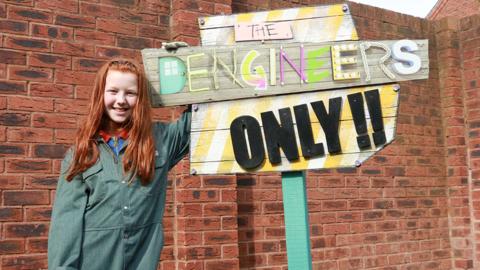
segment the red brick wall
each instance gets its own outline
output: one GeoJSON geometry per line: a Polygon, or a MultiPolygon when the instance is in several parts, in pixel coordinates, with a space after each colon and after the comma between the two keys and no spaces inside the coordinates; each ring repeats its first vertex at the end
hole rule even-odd
{"type": "MultiPolygon", "coordinates": [[[[361,39],[375,39],[428,38],[430,43],[430,80],[402,82],[396,140],[359,168],[335,170],[311,170],[307,176],[313,264],[315,269],[468,269],[480,266],[480,252],[477,248],[480,231],[478,210],[480,173],[478,162],[479,154],[480,115],[478,105],[480,49],[478,16],[457,21],[443,20],[435,23],[367,6],[349,3],[361,39]]],[[[219,0],[215,1],[185,0],[164,1],[154,0],[102,0],[92,1],[70,0],[0,1],[0,269],[38,269],[46,267],[46,248],[51,204],[53,200],[60,161],[85,113],[87,100],[95,71],[104,60],[119,55],[140,59],[139,50],[146,47],[159,47],[162,41],[171,39],[184,40],[193,45],[199,44],[197,16],[299,6],[298,1],[219,0]]],[[[165,220],[166,242],[160,269],[261,269],[278,270],[287,268],[280,174],[250,174],[234,176],[188,176],[188,161],[182,161],[169,176],[168,202],[165,220]]],[[[179,114],[182,108],[155,109],[156,119],[170,120],[179,114]]],[[[300,2],[309,5],[339,2],[333,1],[300,2]]]]}
{"type": "Polygon", "coordinates": [[[448,16],[455,17],[463,17],[478,14],[480,13],[480,1],[476,0],[438,0],[437,4],[434,7],[430,12],[427,17],[428,19],[435,20],[443,18],[448,16]]]}
{"type": "Polygon", "coordinates": [[[463,93],[465,122],[465,144],[467,148],[466,155],[466,164],[468,169],[466,177],[468,185],[468,201],[470,208],[470,227],[473,232],[471,236],[473,253],[473,263],[476,270],[480,267],[480,166],[480,97],[479,93],[480,87],[480,14],[468,17],[459,20],[458,25],[459,52],[460,66],[462,71],[461,86],[463,93]]]}
{"type": "MultiPolygon", "coordinates": [[[[136,0],[113,0],[91,1],[63,0],[27,0],[23,1],[0,1],[0,183],[1,195],[0,218],[0,269],[38,269],[47,267],[46,259],[47,236],[51,211],[50,206],[53,201],[60,161],[72,139],[86,109],[87,101],[96,70],[104,60],[114,56],[124,56],[140,59],[139,48],[159,46],[161,42],[169,39],[169,18],[170,6],[162,1],[136,0]]],[[[170,111],[156,111],[157,118],[172,119],[170,111]]]]}

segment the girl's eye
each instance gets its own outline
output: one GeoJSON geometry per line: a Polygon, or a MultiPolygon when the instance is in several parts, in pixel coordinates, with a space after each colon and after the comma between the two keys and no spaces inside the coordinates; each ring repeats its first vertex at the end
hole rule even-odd
{"type": "Polygon", "coordinates": [[[116,93],[119,91],[115,89],[110,89],[108,90],[107,91],[107,92],[112,93],[116,93]]]}
{"type": "Polygon", "coordinates": [[[138,94],[135,92],[128,92],[126,93],[130,96],[135,96],[138,94]]]}

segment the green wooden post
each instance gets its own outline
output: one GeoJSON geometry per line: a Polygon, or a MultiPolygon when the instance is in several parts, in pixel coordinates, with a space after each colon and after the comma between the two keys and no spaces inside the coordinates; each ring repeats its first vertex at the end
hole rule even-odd
{"type": "Polygon", "coordinates": [[[309,229],[308,212],[305,175],[303,171],[298,172],[282,172],[282,186],[284,213],[286,237],[287,254],[288,264],[288,269],[297,270],[312,270],[312,262],[310,248],[310,240],[309,229]]]}

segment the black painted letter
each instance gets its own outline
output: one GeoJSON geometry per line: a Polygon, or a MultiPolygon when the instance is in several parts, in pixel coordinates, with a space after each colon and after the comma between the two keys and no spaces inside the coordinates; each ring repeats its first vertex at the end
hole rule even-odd
{"type": "Polygon", "coordinates": [[[339,130],[340,116],[342,104],[342,98],[340,97],[329,99],[329,111],[327,114],[323,101],[319,101],[311,103],[315,113],[321,125],[326,137],[328,151],[332,154],[339,153],[341,152],[341,146],[339,136],[339,130]]]}
{"type": "Polygon", "coordinates": [[[263,144],[263,139],[259,123],[253,116],[241,116],[232,121],[230,126],[230,130],[235,158],[238,164],[245,169],[253,169],[261,165],[265,158],[265,154],[263,144]],[[247,139],[245,135],[245,130],[248,135],[248,146],[247,143],[247,139]],[[251,156],[250,158],[248,149],[250,149],[251,156]]]}
{"type": "Polygon", "coordinates": [[[315,143],[313,137],[311,123],[309,115],[308,108],[306,104],[301,104],[303,105],[294,106],[294,111],[297,127],[297,129],[300,141],[303,157],[308,158],[324,155],[324,148],[322,143],[315,143]]]}
{"type": "Polygon", "coordinates": [[[289,161],[297,160],[299,157],[295,136],[290,108],[284,108],[279,110],[281,126],[279,124],[272,111],[269,111],[261,113],[262,122],[264,130],[268,153],[270,162],[273,164],[277,164],[281,162],[280,147],[282,147],[284,153],[289,161]]]}

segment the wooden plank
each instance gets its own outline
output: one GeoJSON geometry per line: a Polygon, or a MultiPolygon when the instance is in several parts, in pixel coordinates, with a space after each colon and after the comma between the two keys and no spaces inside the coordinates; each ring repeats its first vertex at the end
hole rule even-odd
{"type": "Polygon", "coordinates": [[[277,22],[263,23],[265,22],[257,23],[252,23],[237,23],[234,28],[235,38],[236,42],[243,41],[254,41],[277,40],[281,40],[292,39],[293,35],[290,22],[277,22]]]}
{"type": "MultiPolygon", "coordinates": [[[[395,136],[396,119],[398,108],[398,92],[395,85],[385,85],[345,89],[327,92],[312,92],[301,95],[288,95],[203,104],[199,104],[193,112],[192,123],[190,158],[191,167],[199,174],[237,173],[248,172],[286,171],[312,169],[356,166],[391,142],[395,136]],[[278,110],[282,108],[291,108],[294,129],[296,133],[295,142],[299,151],[299,160],[290,162],[285,158],[285,154],[281,152],[282,163],[278,165],[272,165],[266,156],[262,165],[254,169],[246,170],[237,163],[230,134],[230,125],[239,116],[248,115],[257,119],[263,129],[260,113],[268,111],[272,111],[279,120],[278,110]],[[365,149],[360,149],[356,141],[357,135],[347,95],[367,92],[375,89],[379,90],[386,144],[375,146],[372,139],[373,127],[367,104],[365,100],[363,105],[365,112],[365,118],[372,147],[365,149]],[[321,126],[317,117],[311,108],[310,102],[323,101],[328,111],[328,101],[334,98],[342,98],[342,108],[340,116],[339,133],[341,148],[341,153],[332,155],[328,153],[325,133],[321,126]],[[296,121],[293,112],[293,107],[302,104],[309,104],[309,116],[315,143],[321,143],[325,146],[326,155],[305,159],[301,150],[296,121]]],[[[268,153],[265,142],[263,142],[264,153],[268,153]]],[[[265,134],[262,129],[264,141],[265,134]]]]}
{"type": "MultiPolygon", "coordinates": [[[[337,4],[312,7],[293,8],[277,10],[228,15],[224,16],[200,17],[199,22],[202,46],[225,44],[231,45],[235,44],[234,31],[234,27],[240,23],[257,23],[280,22],[290,22],[294,35],[293,39],[281,41],[284,43],[293,42],[322,42],[348,40],[357,40],[358,36],[354,24],[353,20],[347,5],[337,4]]],[[[256,44],[253,42],[243,42],[241,43],[256,44]]],[[[276,41],[264,41],[267,43],[273,43],[276,41]]]]}
{"type": "MultiPolygon", "coordinates": [[[[421,65],[420,69],[412,74],[404,75],[397,73],[392,66],[400,62],[390,57],[385,62],[386,71],[380,67],[379,62],[381,58],[385,56],[385,50],[376,47],[366,50],[364,63],[360,48],[362,44],[373,43],[369,41],[351,41],[344,43],[311,43],[305,44],[293,43],[284,45],[272,44],[257,45],[254,50],[249,46],[226,46],[181,48],[174,54],[158,49],[146,49],[142,51],[146,73],[152,88],[152,98],[154,106],[162,106],[198,103],[256,97],[358,86],[428,78],[429,69],[428,50],[428,40],[413,40],[419,49],[412,53],[420,59],[421,65]],[[176,57],[179,66],[183,65],[184,75],[187,79],[185,84],[178,92],[165,94],[161,87],[160,74],[158,60],[166,57],[170,59],[176,57]],[[343,80],[334,80],[332,70],[336,67],[332,61],[332,46],[343,46],[355,45],[357,49],[340,54],[348,61],[354,59],[357,63],[341,65],[343,72],[358,73],[359,78],[343,80]],[[306,82],[302,82],[299,75],[300,69],[306,78],[306,82]],[[286,53],[288,61],[280,57],[281,49],[286,53]],[[275,62],[269,56],[275,53],[275,62]],[[301,58],[305,67],[301,70],[301,58]],[[301,55],[301,46],[303,46],[303,59],[301,55]],[[371,80],[367,80],[367,71],[371,80]],[[284,62],[283,69],[280,61],[284,62]]],[[[388,40],[374,42],[390,48],[398,41],[388,40]]]]}

